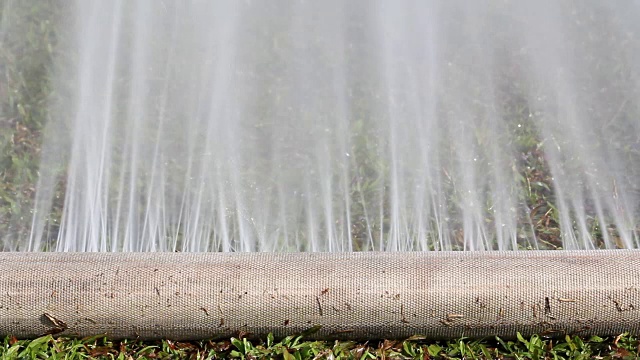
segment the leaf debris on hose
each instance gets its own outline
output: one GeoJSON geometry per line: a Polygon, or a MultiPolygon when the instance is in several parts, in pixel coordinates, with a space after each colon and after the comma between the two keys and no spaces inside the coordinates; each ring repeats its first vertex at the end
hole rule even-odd
{"type": "Polygon", "coordinates": [[[54,327],[46,331],[44,335],[52,335],[60,333],[68,329],[68,325],[63,321],[47,313],[43,313],[43,317],[47,319],[54,327]]]}

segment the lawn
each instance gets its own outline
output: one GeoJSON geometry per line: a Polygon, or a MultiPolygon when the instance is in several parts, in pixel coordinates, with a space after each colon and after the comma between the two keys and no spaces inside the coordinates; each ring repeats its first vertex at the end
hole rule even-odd
{"type": "Polygon", "coordinates": [[[3,359],[21,358],[26,359],[84,359],[88,358],[109,359],[219,359],[223,358],[254,359],[278,358],[287,360],[318,359],[520,359],[636,359],[640,354],[640,343],[636,337],[625,334],[611,338],[602,338],[595,336],[585,340],[577,336],[555,339],[543,339],[536,335],[528,339],[518,336],[517,340],[509,341],[501,339],[430,341],[417,336],[404,340],[389,340],[360,342],[346,341],[305,341],[302,336],[293,336],[277,341],[271,337],[257,341],[250,341],[244,338],[235,338],[213,341],[173,342],[169,340],[149,342],[131,340],[113,341],[100,337],[80,339],[54,338],[49,335],[33,340],[20,340],[9,337],[4,339],[0,353],[3,359]]]}

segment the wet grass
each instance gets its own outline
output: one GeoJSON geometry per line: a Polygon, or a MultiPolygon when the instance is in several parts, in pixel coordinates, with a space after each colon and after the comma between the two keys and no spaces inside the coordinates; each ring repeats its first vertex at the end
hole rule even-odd
{"type": "Polygon", "coordinates": [[[396,341],[389,340],[360,342],[348,341],[304,341],[301,336],[293,336],[277,341],[271,336],[264,340],[250,341],[244,338],[232,338],[227,340],[183,342],[165,340],[147,342],[131,340],[113,341],[100,336],[82,339],[56,338],[49,335],[33,340],[20,340],[10,337],[5,338],[0,349],[0,356],[4,359],[164,359],[273,359],[297,360],[308,359],[636,359],[640,354],[640,343],[637,337],[625,333],[615,337],[603,338],[595,336],[588,339],[570,335],[560,339],[544,339],[537,335],[526,338],[518,334],[517,340],[509,341],[498,338],[477,340],[463,339],[444,341],[429,341],[417,336],[408,339],[396,341]]]}

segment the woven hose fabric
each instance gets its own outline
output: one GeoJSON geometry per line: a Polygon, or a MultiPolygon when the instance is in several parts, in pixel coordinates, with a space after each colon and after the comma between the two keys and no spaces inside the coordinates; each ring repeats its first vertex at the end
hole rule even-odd
{"type": "Polygon", "coordinates": [[[638,333],[640,321],[640,251],[612,250],[605,251],[446,252],[380,253],[52,253],[3,253],[0,257],[0,334],[26,338],[49,334],[76,336],[104,334],[112,338],[169,339],[193,339],[235,336],[241,333],[251,336],[285,336],[314,329],[309,338],[373,339],[380,338],[400,338],[418,334],[433,338],[498,336],[513,337],[515,333],[557,335],[568,333],[612,335],[628,331],[638,333]]]}

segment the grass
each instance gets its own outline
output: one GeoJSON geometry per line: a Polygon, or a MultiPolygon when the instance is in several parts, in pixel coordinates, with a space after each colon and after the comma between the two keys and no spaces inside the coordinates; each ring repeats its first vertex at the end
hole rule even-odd
{"type": "Polygon", "coordinates": [[[417,336],[408,339],[396,341],[389,340],[361,342],[345,341],[304,341],[301,336],[291,336],[276,342],[272,336],[262,340],[250,341],[245,338],[232,338],[227,340],[183,342],[165,340],[147,342],[131,340],[113,341],[100,336],[82,339],[55,338],[50,335],[31,340],[20,340],[10,337],[4,339],[0,353],[2,359],[153,359],[220,359],[224,358],[247,359],[264,359],[275,358],[288,360],[317,359],[500,359],[636,359],[640,354],[640,343],[637,337],[626,334],[608,338],[594,336],[587,339],[576,336],[567,336],[563,339],[544,339],[537,335],[525,338],[519,334],[517,340],[509,341],[498,338],[479,340],[462,339],[446,341],[429,341],[417,336]]]}

